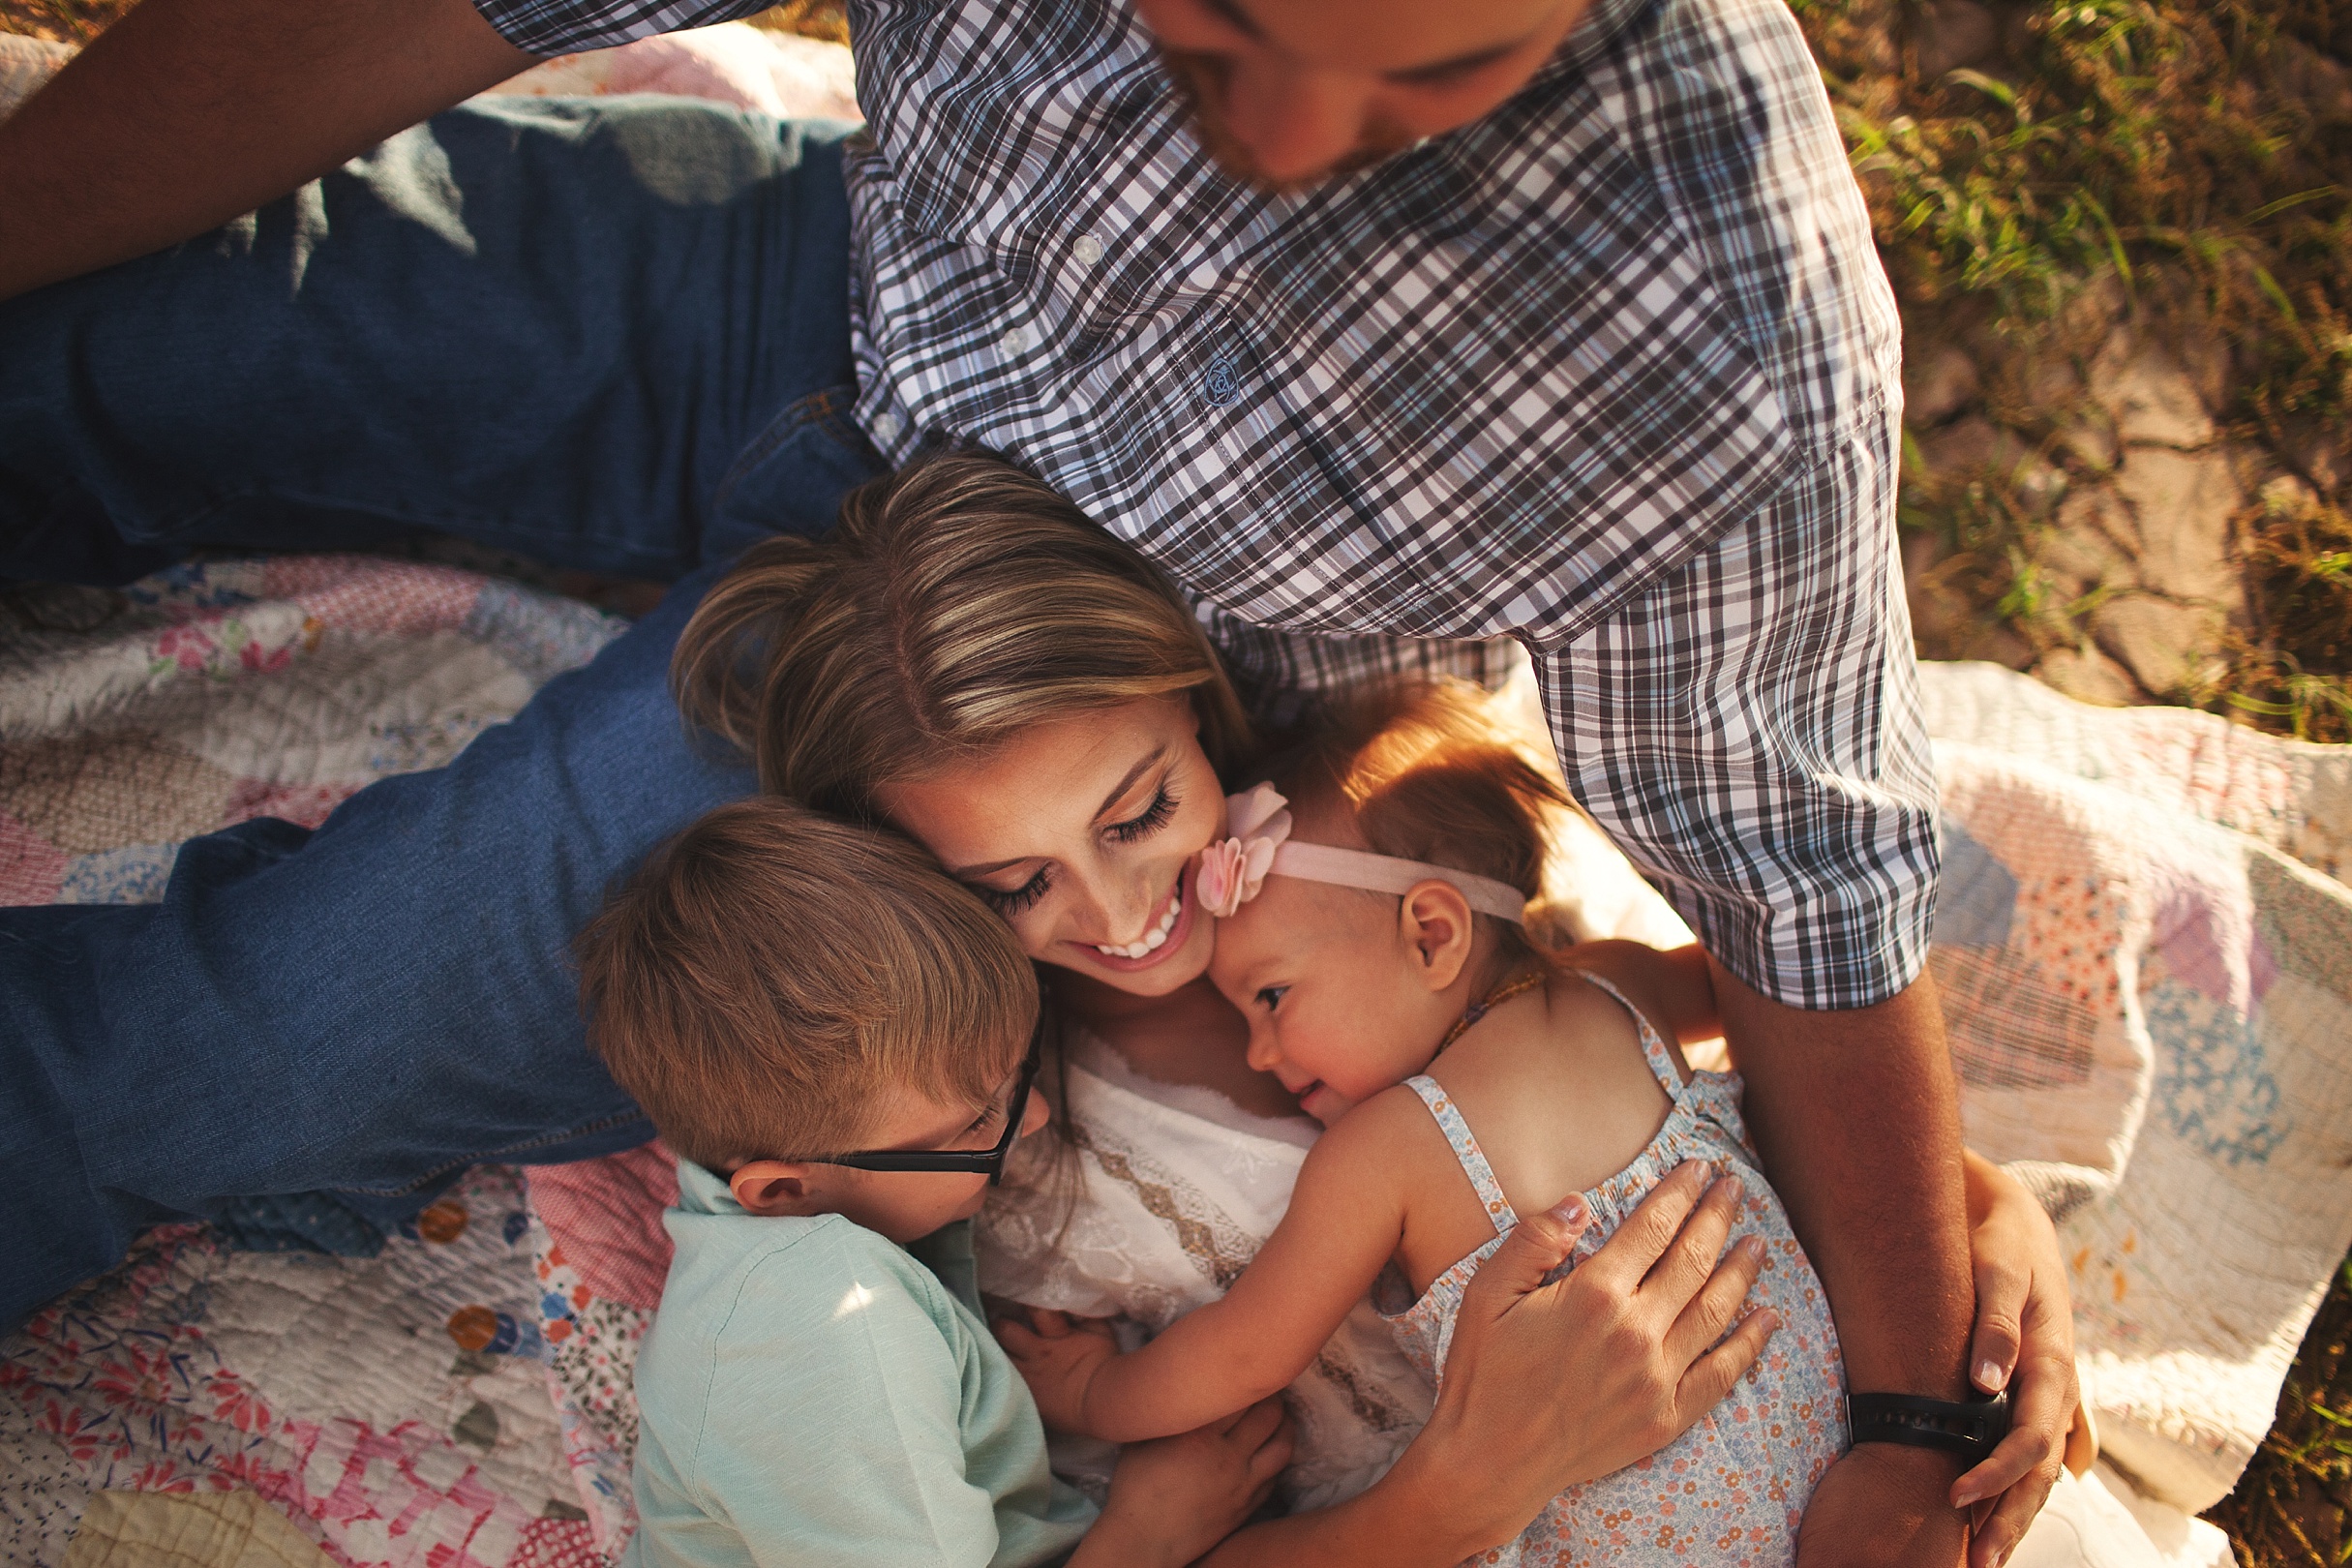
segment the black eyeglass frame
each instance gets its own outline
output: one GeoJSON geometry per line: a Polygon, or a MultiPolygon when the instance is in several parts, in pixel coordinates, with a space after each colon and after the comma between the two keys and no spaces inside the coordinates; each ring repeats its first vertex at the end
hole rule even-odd
{"type": "Polygon", "coordinates": [[[1018,1074],[1016,1086],[1010,1101],[1006,1128],[998,1143],[988,1150],[899,1150],[859,1152],[810,1160],[805,1163],[832,1164],[870,1171],[978,1174],[987,1175],[990,1186],[1000,1185],[1006,1161],[1019,1138],[1041,1058],[1045,1028],[1041,1016],[1018,1074]]]}

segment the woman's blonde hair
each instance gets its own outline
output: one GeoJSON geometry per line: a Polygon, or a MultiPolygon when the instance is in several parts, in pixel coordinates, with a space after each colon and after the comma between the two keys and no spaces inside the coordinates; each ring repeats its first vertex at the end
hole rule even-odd
{"type": "Polygon", "coordinates": [[[1053,490],[999,459],[961,450],[932,457],[850,493],[834,532],[820,541],[783,535],[755,546],[710,592],[684,628],[673,661],[673,685],[688,718],[741,747],[754,761],[762,788],[846,815],[878,818],[872,791],[983,752],[1033,725],[1138,699],[1187,694],[1199,719],[1203,748],[1221,771],[1243,761],[1251,741],[1247,717],[1201,627],[1173,585],[1134,550],[1107,534],[1053,490]]]}
{"type": "Polygon", "coordinates": [[[1008,927],[967,889],[948,878],[919,846],[890,830],[832,819],[774,797],[756,797],[718,807],[657,848],[577,940],[589,1043],[677,1153],[723,1175],[751,1159],[818,1157],[859,1149],[890,1093],[908,1089],[939,1104],[984,1106],[1019,1064],[1040,1006],[1035,973],[1008,927]]]}
{"type": "MultiPolygon", "coordinates": [[[[1559,813],[1576,809],[1564,784],[1499,722],[1494,699],[1466,681],[1399,681],[1362,688],[1328,702],[1309,717],[1301,744],[1276,768],[1272,781],[1303,810],[1336,804],[1347,810],[1372,852],[1492,878],[1512,887],[1532,902],[1541,900],[1547,848],[1559,813]]],[[[1537,955],[1551,942],[1545,921],[1536,920],[1537,940],[1531,943],[1521,926],[1481,915],[1512,954],[1537,955]]]]}

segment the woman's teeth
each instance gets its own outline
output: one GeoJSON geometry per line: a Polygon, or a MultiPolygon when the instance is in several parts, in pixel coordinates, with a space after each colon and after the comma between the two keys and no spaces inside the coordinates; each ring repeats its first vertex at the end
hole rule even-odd
{"type": "Polygon", "coordinates": [[[1167,907],[1158,924],[1136,943],[1121,946],[1094,945],[1102,954],[1131,959],[1140,958],[1163,946],[1178,920],[1182,905],[1180,883],[1176,895],[1171,895],[1167,907]]]}

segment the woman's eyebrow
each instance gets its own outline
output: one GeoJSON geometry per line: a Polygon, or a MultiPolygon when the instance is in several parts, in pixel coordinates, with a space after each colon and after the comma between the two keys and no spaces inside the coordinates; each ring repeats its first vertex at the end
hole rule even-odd
{"type": "Polygon", "coordinates": [[[1118,803],[1129,792],[1142,775],[1164,759],[1167,749],[1163,744],[1137,762],[1119,782],[1104,799],[1092,820],[1096,825],[1111,815],[1118,803]]]}

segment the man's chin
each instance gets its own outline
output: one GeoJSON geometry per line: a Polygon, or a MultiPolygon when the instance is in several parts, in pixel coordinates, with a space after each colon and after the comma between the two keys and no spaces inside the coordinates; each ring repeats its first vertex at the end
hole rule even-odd
{"type": "Polygon", "coordinates": [[[1421,139],[1398,127],[1378,121],[1369,125],[1362,139],[1339,160],[1322,169],[1303,174],[1275,177],[1263,170],[1252,152],[1232,134],[1221,113],[1228,64],[1220,56],[1162,48],[1159,50],[1164,70],[1177,88],[1191,131],[1214,161],[1231,177],[1266,195],[1293,194],[1348,175],[1379,163],[1421,139]]]}

